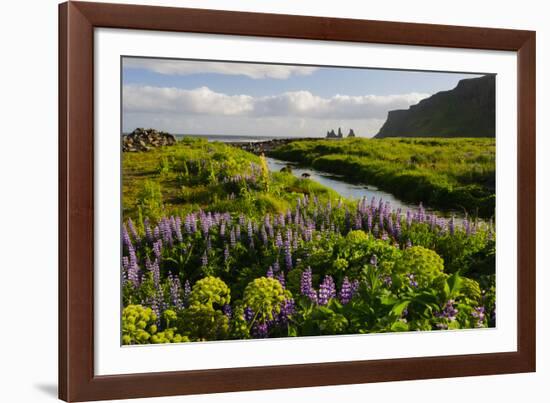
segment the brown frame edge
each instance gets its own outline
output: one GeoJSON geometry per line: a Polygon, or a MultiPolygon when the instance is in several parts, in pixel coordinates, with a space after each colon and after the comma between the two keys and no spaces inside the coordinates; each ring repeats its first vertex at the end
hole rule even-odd
{"type": "Polygon", "coordinates": [[[299,16],[98,3],[68,2],[59,5],[59,398],[68,401],[99,400],[331,385],[510,373],[533,372],[536,366],[535,331],[535,101],[535,32],[526,31],[299,16]],[[518,352],[504,353],[274,366],[107,376],[94,376],[93,317],[93,226],[94,222],[93,189],[93,30],[98,27],[309,39],[514,51],[518,53],[518,352]]]}

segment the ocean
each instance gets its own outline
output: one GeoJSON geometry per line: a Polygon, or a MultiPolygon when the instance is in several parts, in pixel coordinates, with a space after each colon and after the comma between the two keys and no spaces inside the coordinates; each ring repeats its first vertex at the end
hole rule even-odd
{"type": "MultiPolygon", "coordinates": [[[[204,138],[210,141],[229,142],[241,142],[245,143],[266,141],[276,139],[287,139],[292,137],[286,136],[258,136],[236,135],[230,135],[212,134],[204,135],[178,134],[173,135],[178,139],[185,137],[189,137],[204,138]]],[[[312,139],[317,139],[315,138],[312,137],[312,139]]]]}

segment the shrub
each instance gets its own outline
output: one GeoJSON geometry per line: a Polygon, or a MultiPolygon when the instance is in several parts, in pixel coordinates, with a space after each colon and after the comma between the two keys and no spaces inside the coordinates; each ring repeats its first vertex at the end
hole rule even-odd
{"type": "Polygon", "coordinates": [[[273,319],[273,315],[279,313],[281,309],[281,304],[287,299],[291,297],[290,293],[284,290],[280,282],[273,278],[261,277],[255,279],[248,284],[244,292],[244,296],[243,301],[244,305],[250,307],[261,322],[273,319]]]}
{"type": "Polygon", "coordinates": [[[157,332],[157,324],[156,326],[157,317],[151,308],[140,306],[142,305],[128,305],[123,309],[122,316],[122,343],[126,345],[133,344],[145,344],[149,343],[151,336],[157,332]]]}
{"type": "Polygon", "coordinates": [[[402,276],[412,274],[417,282],[422,287],[428,286],[432,281],[443,273],[444,264],[443,263],[443,259],[435,252],[421,246],[413,246],[405,250],[401,258],[396,263],[394,267],[395,273],[402,276]]]}

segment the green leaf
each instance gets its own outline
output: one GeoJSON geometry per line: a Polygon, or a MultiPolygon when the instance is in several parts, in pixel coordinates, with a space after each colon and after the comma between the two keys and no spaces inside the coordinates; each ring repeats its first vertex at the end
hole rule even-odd
{"type": "Polygon", "coordinates": [[[409,327],[407,323],[402,321],[397,321],[392,324],[390,329],[395,332],[406,331],[410,330],[409,329],[409,327]]]}
{"type": "Polygon", "coordinates": [[[401,316],[405,308],[407,308],[411,301],[409,300],[403,300],[396,304],[392,307],[392,312],[398,316],[401,316]]]}
{"type": "Polygon", "coordinates": [[[398,298],[392,295],[384,295],[380,297],[380,302],[384,305],[394,305],[400,301],[398,298]]]}
{"type": "Polygon", "coordinates": [[[447,283],[450,289],[449,295],[452,297],[457,295],[460,291],[462,287],[462,279],[458,272],[455,272],[452,276],[448,278],[447,283]]]}

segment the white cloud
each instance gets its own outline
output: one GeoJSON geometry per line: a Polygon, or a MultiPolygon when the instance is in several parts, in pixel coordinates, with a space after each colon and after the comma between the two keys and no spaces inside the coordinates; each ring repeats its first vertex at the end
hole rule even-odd
{"type": "Polygon", "coordinates": [[[214,92],[206,87],[189,90],[174,88],[143,86],[130,86],[123,87],[124,110],[131,112],[154,113],[182,113],[204,115],[242,115],[251,112],[254,108],[254,98],[247,95],[236,95],[232,96],[214,92]]]}
{"type": "Polygon", "coordinates": [[[124,68],[137,68],[149,70],[158,73],[168,75],[187,75],[203,73],[213,73],[229,75],[243,75],[255,79],[263,79],[267,78],[278,79],[286,79],[293,75],[303,76],[311,74],[319,68],[314,67],[275,65],[263,64],[211,62],[199,61],[188,61],[164,59],[124,58],[123,63],[124,68]]]}
{"type": "Polygon", "coordinates": [[[394,95],[370,95],[358,96],[338,95],[328,98],[319,97],[307,91],[286,92],[278,95],[270,96],[253,97],[248,95],[229,95],[215,92],[206,87],[202,87],[190,90],[175,88],[127,85],[123,88],[124,110],[130,113],[167,113],[193,115],[227,116],[268,117],[285,117],[327,119],[384,119],[389,110],[408,108],[430,94],[413,93],[394,95]]]}

